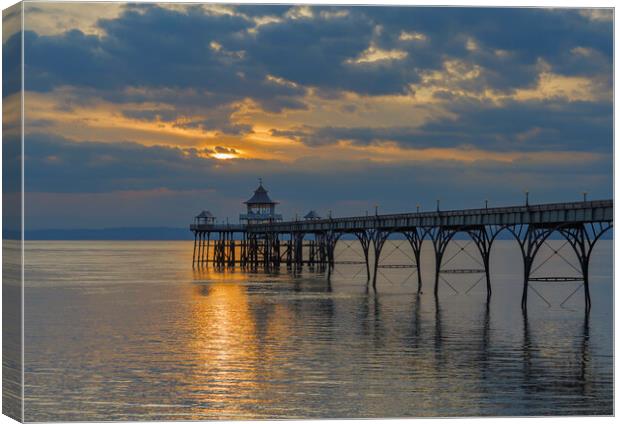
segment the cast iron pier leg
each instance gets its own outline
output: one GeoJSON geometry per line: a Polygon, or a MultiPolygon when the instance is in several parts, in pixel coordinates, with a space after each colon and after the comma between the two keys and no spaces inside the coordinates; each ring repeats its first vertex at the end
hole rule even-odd
{"type": "Polygon", "coordinates": [[[371,240],[368,231],[361,231],[355,233],[355,234],[359,241],[361,245],[363,251],[365,262],[366,269],[367,281],[370,281],[371,273],[370,275],[369,252],[370,244],[371,240]]]}
{"type": "Polygon", "coordinates": [[[377,275],[378,271],[379,264],[381,252],[385,242],[389,236],[390,233],[386,231],[374,230],[372,235],[372,239],[375,255],[374,267],[373,278],[373,289],[376,290],[377,275]]]}
{"type": "Polygon", "coordinates": [[[416,263],[418,282],[418,287],[417,292],[420,293],[422,288],[421,263],[421,250],[423,241],[427,231],[422,228],[415,228],[411,231],[403,231],[413,251],[414,257],[416,263]]]}

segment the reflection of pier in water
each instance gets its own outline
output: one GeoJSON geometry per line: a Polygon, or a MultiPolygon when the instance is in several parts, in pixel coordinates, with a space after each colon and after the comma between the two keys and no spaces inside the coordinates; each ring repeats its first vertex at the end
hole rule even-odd
{"type": "MultiPolygon", "coordinates": [[[[445,277],[451,274],[481,274],[479,281],[486,281],[487,298],[491,297],[490,255],[495,241],[501,233],[508,233],[518,242],[523,260],[523,287],[520,306],[526,310],[529,290],[541,295],[531,283],[553,283],[579,281],[583,283],[571,295],[583,286],[586,311],[591,307],[589,284],[589,265],[595,243],[613,226],[613,200],[606,200],[493,208],[380,215],[343,218],[313,219],[305,221],[250,223],[242,225],[219,225],[211,222],[191,224],[190,228],[195,237],[193,260],[194,267],[214,266],[218,269],[240,267],[247,270],[263,269],[272,273],[284,265],[289,269],[298,270],[305,266],[311,269],[326,270],[329,280],[336,265],[364,264],[367,280],[376,288],[377,278],[383,268],[412,268],[412,275],[417,275],[418,291],[423,287],[420,260],[422,246],[425,241],[431,241],[435,258],[434,294],[437,295],[441,280],[454,289],[445,277]],[[534,262],[552,234],[560,235],[575,255],[578,263],[572,266],[580,274],[576,276],[534,276],[537,269],[534,262]],[[405,237],[409,246],[409,263],[386,263],[386,241],[396,236],[405,237]],[[455,255],[464,254],[474,257],[454,237],[458,234],[466,234],[476,248],[476,268],[446,268],[455,255]],[[352,237],[359,242],[363,254],[357,259],[338,262],[335,253],[338,242],[347,244],[346,237],[352,237]],[[445,258],[448,247],[457,244],[459,248],[454,256],[445,258]]],[[[558,256],[565,260],[560,249],[551,249],[550,256],[558,256]]]]}
{"type": "MultiPolygon", "coordinates": [[[[242,315],[251,320],[246,326],[254,336],[247,348],[260,356],[277,354],[283,348],[272,346],[275,333],[286,335],[276,339],[293,349],[294,355],[303,355],[317,343],[325,350],[341,344],[347,346],[352,343],[367,355],[351,366],[371,367],[374,373],[384,356],[403,351],[403,366],[410,370],[413,378],[423,377],[446,382],[457,372],[459,381],[468,374],[476,383],[471,396],[491,396],[499,375],[515,383],[523,401],[562,391],[568,400],[571,396],[587,397],[596,390],[597,372],[592,368],[589,342],[590,316],[585,313],[581,325],[567,325],[561,329],[545,326],[546,322],[537,319],[532,327],[526,310],[514,317],[520,317],[510,334],[497,330],[506,324],[505,316],[489,302],[479,303],[480,308],[461,310],[458,314],[450,307],[442,306],[437,298],[409,292],[407,301],[400,301],[402,295],[386,294],[379,292],[342,292],[317,283],[311,276],[298,279],[295,285],[275,283],[267,291],[260,282],[252,283],[243,272],[236,272],[244,281],[239,284],[197,283],[196,294],[201,297],[210,297],[214,292],[204,288],[216,284],[215,295],[220,296],[230,289],[236,303],[242,315]]],[[[220,276],[226,272],[203,270],[197,273],[205,281],[211,281],[209,275],[220,276]]]]}

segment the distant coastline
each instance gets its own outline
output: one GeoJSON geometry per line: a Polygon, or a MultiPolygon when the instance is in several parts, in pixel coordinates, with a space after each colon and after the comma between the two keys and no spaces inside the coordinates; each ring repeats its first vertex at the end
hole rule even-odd
{"type": "MultiPolygon", "coordinates": [[[[193,240],[193,236],[188,228],[160,227],[120,227],[118,228],[105,228],[95,229],[91,228],[81,229],[47,229],[25,230],[25,240],[120,240],[162,240],[166,241],[183,240],[193,240]]],[[[4,238],[15,239],[19,239],[19,234],[10,231],[8,234],[4,234],[4,238]]]]}

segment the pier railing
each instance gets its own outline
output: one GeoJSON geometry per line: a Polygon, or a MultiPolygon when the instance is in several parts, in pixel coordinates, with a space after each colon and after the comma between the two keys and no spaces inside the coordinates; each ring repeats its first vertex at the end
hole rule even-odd
{"type": "Polygon", "coordinates": [[[242,224],[190,224],[190,231],[213,232],[241,232],[246,231],[248,225],[242,224]]]}
{"type": "Polygon", "coordinates": [[[534,205],[457,210],[359,216],[326,219],[307,221],[290,221],[266,224],[251,225],[247,227],[247,232],[256,232],[273,231],[277,232],[300,231],[350,230],[376,228],[455,226],[478,225],[513,225],[534,223],[538,224],[564,222],[613,222],[613,200],[600,200],[596,201],[544,204],[534,205]]]}

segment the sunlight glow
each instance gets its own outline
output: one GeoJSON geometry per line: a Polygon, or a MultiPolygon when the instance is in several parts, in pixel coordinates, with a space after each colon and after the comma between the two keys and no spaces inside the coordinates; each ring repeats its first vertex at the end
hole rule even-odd
{"type": "Polygon", "coordinates": [[[237,155],[230,153],[216,153],[211,156],[214,158],[220,160],[225,160],[232,159],[237,157],[237,155]]]}

